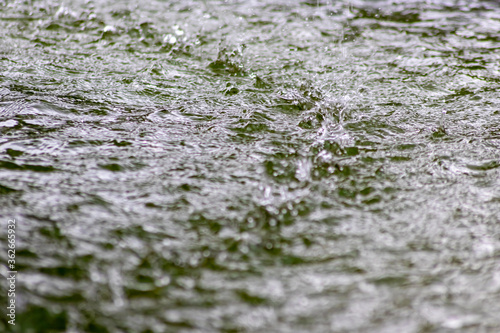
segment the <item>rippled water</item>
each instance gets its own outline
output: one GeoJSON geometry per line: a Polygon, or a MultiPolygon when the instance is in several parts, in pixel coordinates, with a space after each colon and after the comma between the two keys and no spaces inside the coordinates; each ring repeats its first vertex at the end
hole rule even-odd
{"type": "MultiPolygon", "coordinates": [[[[7,261],[7,219],[17,219],[17,324],[13,328],[2,314],[0,331],[22,332],[500,332],[500,3],[493,1],[430,0],[426,1],[105,1],[4,1],[0,2],[0,200],[2,263],[7,261]]],[[[5,282],[0,299],[6,300],[5,282]]]]}

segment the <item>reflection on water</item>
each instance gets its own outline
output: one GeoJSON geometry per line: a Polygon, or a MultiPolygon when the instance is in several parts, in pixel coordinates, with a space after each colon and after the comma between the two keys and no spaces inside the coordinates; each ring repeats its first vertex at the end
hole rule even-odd
{"type": "MultiPolygon", "coordinates": [[[[3,223],[13,217],[18,221],[16,259],[18,273],[16,327],[9,325],[4,315],[0,321],[0,331],[29,332],[491,332],[500,331],[500,176],[499,50],[500,6],[496,1],[182,1],[135,2],[75,1],[66,4],[44,1],[5,1],[0,7],[0,207],[3,223]]],[[[2,241],[1,260],[7,261],[7,242],[2,241]]],[[[6,226],[0,233],[7,240],[6,226]]]]}

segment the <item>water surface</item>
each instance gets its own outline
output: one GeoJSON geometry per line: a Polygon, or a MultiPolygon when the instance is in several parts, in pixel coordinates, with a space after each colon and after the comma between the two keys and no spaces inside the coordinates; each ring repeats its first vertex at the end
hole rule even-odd
{"type": "MultiPolygon", "coordinates": [[[[412,1],[81,1],[40,1],[0,1],[0,214],[3,226],[14,217],[17,221],[17,324],[13,329],[2,315],[0,331],[35,332],[500,332],[500,68],[500,4],[495,1],[418,0],[412,1]]],[[[7,261],[6,227],[2,227],[2,262],[7,261]]]]}

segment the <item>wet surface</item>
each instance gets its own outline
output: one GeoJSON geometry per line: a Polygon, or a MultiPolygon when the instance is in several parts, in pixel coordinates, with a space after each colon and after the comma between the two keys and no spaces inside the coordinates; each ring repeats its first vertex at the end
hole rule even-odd
{"type": "MultiPolygon", "coordinates": [[[[500,332],[500,70],[500,3],[493,1],[201,1],[197,2],[75,1],[65,4],[47,1],[0,1],[0,210],[3,223],[14,217],[18,222],[16,256],[18,275],[16,332],[388,332],[500,332]]],[[[3,227],[1,259],[7,261],[6,231],[3,227]]],[[[0,330],[12,329],[3,315],[0,330]]]]}

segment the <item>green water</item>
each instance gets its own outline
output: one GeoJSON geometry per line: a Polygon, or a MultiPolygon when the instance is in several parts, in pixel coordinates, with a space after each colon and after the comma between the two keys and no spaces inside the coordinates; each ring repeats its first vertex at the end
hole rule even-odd
{"type": "MultiPolygon", "coordinates": [[[[500,3],[493,1],[430,0],[426,1],[109,1],[4,1],[0,2],[0,272],[7,277],[7,220],[16,218],[16,325],[1,311],[0,332],[391,332],[500,332],[500,3]]],[[[7,305],[7,282],[0,283],[1,308],[7,305]]]]}

